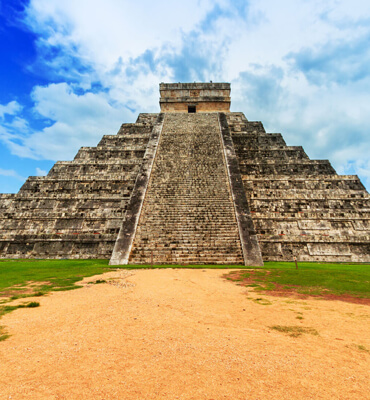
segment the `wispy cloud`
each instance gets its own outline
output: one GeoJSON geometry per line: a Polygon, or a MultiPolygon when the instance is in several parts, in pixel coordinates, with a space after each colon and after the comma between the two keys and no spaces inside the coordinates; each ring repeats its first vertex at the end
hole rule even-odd
{"type": "Polygon", "coordinates": [[[247,71],[242,71],[237,79],[233,82],[233,86],[237,88],[237,96],[236,98],[241,107],[248,105],[248,108],[259,109],[262,115],[272,112],[276,112],[278,110],[283,90],[282,83],[284,76],[284,72],[282,68],[274,65],[261,65],[252,64],[247,71]]]}
{"type": "Polygon", "coordinates": [[[20,181],[24,181],[26,178],[22,176],[19,175],[15,170],[11,170],[3,169],[0,168],[0,174],[1,176],[12,177],[20,181]]]}
{"type": "Polygon", "coordinates": [[[370,63],[370,27],[369,31],[362,35],[358,38],[350,40],[337,40],[325,43],[314,48],[304,48],[297,52],[291,52],[285,57],[292,65],[295,70],[302,72],[310,83],[317,85],[326,85],[337,84],[342,85],[370,78],[370,71],[369,67],[370,63]]]}
{"type": "Polygon", "coordinates": [[[38,167],[36,167],[36,176],[45,176],[47,173],[47,171],[43,170],[38,167]]]}
{"type": "Polygon", "coordinates": [[[3,120],[4,120],[5,115],[12,115],[12,116],[18,113],[22,110],[22,106],[16,101],[12,101],[5,105],[1,105],[0,103],[0,119],[3,120]]]}
{"type": "Polygon", "coordinates": [[[130,120],[134,117],[129,110],[118,109],[111,105],[108,97],[103,93],[94,93],[88,92],[81,95],[75,94],[71,86],[65,83],[51,84],[46,87],[36,87],[32,95],[35,103],[34,111],[42,117],[52,121],[51,125],[30,135],[23,140],[23,146],[31,150],[38,158],[59,159],[67,159],[72,158],[81,146],[96,145],[103,134],[116,132],[123,120],[130,120]]]}

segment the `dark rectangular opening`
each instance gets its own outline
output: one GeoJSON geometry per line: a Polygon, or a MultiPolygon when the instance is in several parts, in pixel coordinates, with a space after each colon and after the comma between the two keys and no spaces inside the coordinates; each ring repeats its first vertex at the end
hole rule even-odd
{"type": "Polygon", "coordinates": [[[188,109],[188,113],[196,113],[196,106],[190,106],[189,104],[188,109]]]}

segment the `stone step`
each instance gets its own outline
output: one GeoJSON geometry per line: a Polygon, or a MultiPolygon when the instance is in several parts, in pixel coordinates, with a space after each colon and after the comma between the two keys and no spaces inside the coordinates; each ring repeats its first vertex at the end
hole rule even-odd
{"type": "Polygon", "coordinates": [[[355,235],[357,236],[349,235],[344,235],[332,236],[323,234],[309,235],[287,235],[283,234],[281,235],[258,235],[260,243],[264,242],[283,243],[281,242],[292,243],[298,242],[311,243],[321,242],[328,243],[362,243],[369,244],[370,240],[370,235],[355,235]]]}
{"type": "Polygon", "coordinates": [[[122,124],[117,134],[117,136],[122,136],[120,135],[128,136],[142,134],[149,134],[152,130],[152,124],[142,123],[124,123],[126,124],[122,124]]]}
{"type": "Polygon", "coordinates": [[[136,249],[132,252],[131,256],[136,258],[147,257],[153,253],[153,256],[166,256],[166,254],[170,254],[173,256],[185,256],[193,258],[198,257],[202,257],[209,256],[216,258],[226,256],[234,257],[235,258],[243,256],[238,250],[237,246],[222,247],[212,246],[207,247],[205,246],[194,246],[192,247],[181,247],[183,248],[176,247],[170,248],[166,247],[158,248],[155,247],[143,249],[136,249]]]}
{"type": "Polygon", "coordinates": [[[168,231],[144,232],[136,238],[146,245],[149,241],[158,240],[158,244],[164,241],[167,243],[176,242],[180,241],[186,243],[208,240],[212,241],[216,240],[221,241],[225,241],[226,240],[231,243],[239,243],[239,241],[235,239],[236,232],[233,234],[229,234],[229,235],[224,232],[219,232],[209,231],[208,233],[201,230],[189,233],[187,236],[186,232],[177,231],[168,231]],[[176,239],[172,238],[176,237],[176,239]]]}
{"type": "MultiPolygon", "coordinates": [[[[199,260],[197,257],[193,259],[179,259],[175,261],[169,260],[154,260],[154,265],[226,265],[224,264],[231,265],[245,265],[238,260],[232,259],[234,260],[224,260],[220,261],[220,259],[199,260]]],[[[152,261],[148,258],[143,261],[137,260],[134,265],[140,264],[143,265],[150,265],[152,261]]]]}
{"type": "Polygon", "coordinates": [[[148,236],[148,232],[152,232],[152,234],[157,236],[161,234],[172,235],[178,235],[182,234],[183,236],[187,234],[190,235],[198,235],[202,233],[209,235],[211,234],[215,235],[219,235],[223,234],[228,237],[232,237],[239,232],[233,229],[231,231],[230,226],[226,226],[219,228],[215,225],[209,227],[206,225],[198,225],[192,229],[191,228],[187,229],[186,226],[172,224],[162,228],[159,226],[150,230],[148,229],[141,229],[142,234],[137,237],[144,237],[148,236]]]}
{"type": "Polygon", "coordinates": [[[75,193],[70,191],[60,192],[34,192],[26,191],[18,192],[15,200],[19,201],[23,200],[28,201],[34,201],[37,199],[60,200],[78,199],[85,200],[125,200],[127,201],[130,197],[132,189],[126,188],[120,191],[110,192],[105,191],[101,192],[90,193],[85,191],[75,191],[75,193]]]}
{"type": "Polygon", "coordinates": [[[306,163],[302,161],[300,162],[291,161],[281,162],[259,163],[254,160],[250,161],[242,160],[239,165],[241,173],[247,175],[256,175],[254,176],[276,174],[280,175],[283,174],[293,175],[316,175],[320,174],[327,175],[336,173],[328,160],[310,160],[306,163]]]}
{"type": "Polygon", "coordinates": [[[85,177],[88,179],[96,176],[98,179],[109,176],[116,180],[133,179],[135,180],[139,171],[139,166],[135,165],[119,164],[120,163],[105,165],[107,164],[71,164],[67,165],[54,166],[47,175],[47,178],[58,179],[75,179],[78,177],[84,178],[85,177]]]}
{"type": "Polygon", "coordinates": [[[127,182],[134,183],[137,177],[137,173],[118,172],[114,172],[107,170],[93,170],[89,171],[85,171],[82,173],[74,171],[65,173],[56,173],[58,174],[52,173],[47,175],[47,178],[56,178],[56,175],[62,181],[70,181],[77,180],[77,177],[80,176],[82,180],[86,180],[91,179],[92,181],[96,180],[100,180],[108,175],[112,176],[112,179],[118,181],[122,182],[123,184],[127,182]]]}
{"type": "Polygon", "coordinates": [[[172,255],[172,257],[185,257],[193,258],[197,257],[202,258],[206,257],[211,258],[229,257],[236,258],[241,256],[241,253],[237,252],[235,247],[226,248],[216,247],[212,247],[208,248],[199,246],[200,247],[188,248],[152,248],[133,250],[132,255],[134,257],[140,258],[147,257],[152,254],[157,257],[164,256],[172,255]]]}
{"type": "Polygon", "coordinates": [[[362,190],[355,190],[347,189],[335,188],[331,190],[321,189],[317,189],[314,191],[309,191],[304,188],[296,188],[274,189],[256,188],[253,190],[247,191],[247,197],[253,199],[271,199],[271,197],[278,200],[283,199],[293,199],[297,200],[302,198],[305,199],[343,199],[354,199],[363,198],[370,199],[370,195],[362,190]]]}
{"type": "Polygon", "coordinates": [[[125,136],[109,135],[104,135],[96,147],[100,148],[107,148],[122,147],[126,149],[126,146],[144,146],[145,149],[151,134],[137,134],[135,135],[130,135],[129,137],[125,136]]]}
{"type": "Polygon", "coordinates": [[[89,165],[123,165],[132,166],[136,165],[140,167],[142,160],[140,159],[125,159],[119,158],[115,159],[109,158],[111,159],[104,158],[106,159],[90,160],[83,160],[73,161],[75,160],[69,161],[57,161],[53,166],[72,165],[80,166],[89,165]]]}
{"type": "MultiPolygon", "coordinates": [[[[95,216],[93,212],[58,212],[49,212],[42,210],[33,210],[29,212],[25,212],[17,213],[16,212],[5,214],[7,213],[2,213],[5,217],[10,218],[14,221],[20,221],[25,220],[29,221],[36,220],[67,220],[74,219],[72,220],[91,221],[98,221],[117,220],[121,221],[122,216],[123,212],[116,212],[116,210],[113,212],[106,211],[106,215],[99,210],[99,214],[95,216]]],[[[0,225],[4,222],[0,221],[0,225]]]]}
{"type": "Polygon", "coordinates": [[[107,144],[103,145],[99,145],[95,147],[91,147],[89,148],[85,147],[84,150],[89,149],[93,149],[91,150],[98,152],[103,151],[116,152],[114,151],[120,152],[118,151],[133,152],[139,151],[141,152],[146,150],[146,143],[139,144],[133,145],[124,144],[118,145],[114,145],[113,143],[111,145],[107,145],[107,144]]]}
{"type": "Polygon", "coordinates": [[[75,157],[74,161],[84,160],[84,161],[89,159],[94,160],[105,160],[108,158],[112,158],[135,159],[139,160],[143,158],[145,153],[145,149],[132,150],[114,149],[108,149],[86,148],[81,148],[75,157]]]}
{"type": "Polygon", "coordinates": [[[276,162],[281,162],[285,160],[291,161],[292,160],[296,160],[309,159],[303,149],[295,149],[281,148],[273,150],[269,148],[263,149],[248,149],[243,146],[235,149],[236,154],[239,158],[244,160],[249,159],[253,160],[259,163],[264,161],[273,159],[276,162]]]}
{"type": "Polygon", "coordinates": [[[238,242],[229,245],[225,247],[224,242],[211,244],[204,243],[198,242],[200,243],[188,243],[174,244],[170,243],[166,245],[161,246],[154,243],[145,247],[136,247],[131,251],[137,254],[149,251],[155,251],[159,254],[163,251],[168,251],[182,253],[189,253],[193,254],[195,252],[207,252],[211,254],[215,252],[221,252],[233,251],[238,250],[238,242]]]}
{"type": "Polygon", "coordinates": [[[71,241],[96,241],[98,242],[102,240],[111,242],[116,240],[116,234],[95,232],[84,232],[78,233],[74,232],[60,233],[53,232],[33,233],[29,233],[9,234],[2,232],[1,233],[0,241],[19,241],[20,243],[25,242],[38,242],[46,240],[49,241],[58,241],[62,240],[71,241]]]}
{"type": "Polygon", "coordinates": [[[295,207],[289,207],[276,205],[277,208],[271,209],[271,204],[265,204],[265,206],[260,204],[256,205],[253,203],[250,205],[252,214],[257,212],[261,213],[268,212],[284,213],[285,212],[295,213],[306,212],[317,213],[324,212],[326,208],[328,212],[340,212],[347,213],[352,211],[353,213],[362,212],[369,212],[370,208],[365,204],[359,203],[357,206],[356,203],[347,202],[343,203],[336,203],[329,205],[330,204],[325,202],[321,203],[317,202],[315,203],[311,202],[309,203],[305,203],[299,206],[295,207]]]}
{"type": "Polygon", "coordinates": [[[264,220],[289,221],[291,220],[298,221],[304,219],[310,220],[327,221],[332,220],[336,221],[347,220],[370,220],[370,214],[366,211],[363,212],[355,210],[347,210],[344,214],[342,210],[336,212],[328,209],[326,210],[321,210],[317,211],[309,210],[307,212],[303,211],[296,212],[278,212],[280,211],[272,212],[267,211],[259,212],[252,212],[253,221],[264,220]]]}
{"type": "MultiPolygon", "coordinates": [[[[200,213],[192,215],[190,212],[189,214],[174,214],[173,216],[169,215],[165,216],[166,224],[179,226],[184,226],[192,224],[195,224],[203,226],[211,226],[214,219],[214,214],[201,215],[200,213]]],[[[214,226],[221,226],[223,225],[227,227],[231,226],[235,226],[235,219],[232,220],[228,217],[223,217],[221,216],[217,218],[218,222],[213,223],[214,226]]],[[[154,223],[158,222],[159,224],[165,219],[158,214],[158,216],[153,216],[146,218],[146,223],[150,222],[154,223]]]]}

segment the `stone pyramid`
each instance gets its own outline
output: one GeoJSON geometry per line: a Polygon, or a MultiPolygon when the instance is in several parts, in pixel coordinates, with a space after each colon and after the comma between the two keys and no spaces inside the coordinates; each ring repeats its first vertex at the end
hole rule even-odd
{"type": "Polygon", "coordinates": [[[295,257],[303,261],[370,262],[370,197],[357,176],[338,176],[328,160],[310,160],[301,146],[287,146],[281,134],[266,133],[261,122],[249,122],[242,112],[230,112],[230,83],[190,83],[162,84],[160,88],[160,114],[140,114],[135,124],[123,124],[117,134],[104,136],[96,147],[82,147],[72,161],[56,162],[46,177],[29,177],[18,193],[0,195],[0,258],[106,258],[113,264],[233,264],[260,265],[267,260],[291,261],[295,257]]]}

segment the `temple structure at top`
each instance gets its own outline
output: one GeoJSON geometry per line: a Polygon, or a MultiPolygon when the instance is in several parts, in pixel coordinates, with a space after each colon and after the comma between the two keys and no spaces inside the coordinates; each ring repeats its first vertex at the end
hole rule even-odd
{"type": "Polygon", "coordinates": [[[231,100],[230,95],[230,83],[160,83],[160,104],[161,112],[180,112],[191,113],[214,112],[229,112],[231,100]]]}

